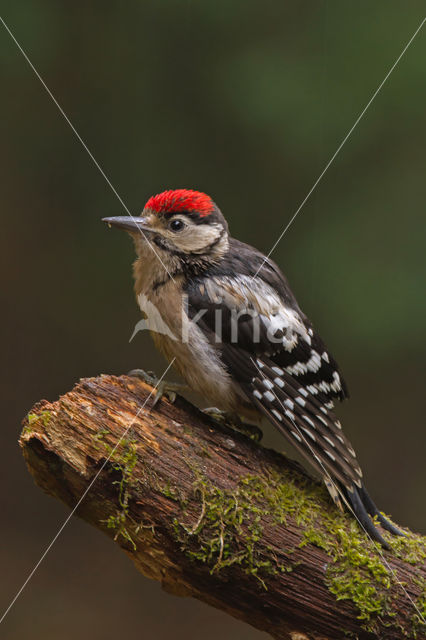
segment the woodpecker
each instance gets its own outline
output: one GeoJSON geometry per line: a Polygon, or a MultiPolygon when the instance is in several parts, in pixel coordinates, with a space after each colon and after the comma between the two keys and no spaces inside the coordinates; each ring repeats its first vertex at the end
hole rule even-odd
{"type": "Polygon", "coordinates": [[[134,240],[137,257],[133,267],[137,300],[146,318],[154,308],[161,319],[161,330],[152,330],[152,336],[157,347],[174,365],[190,387],[224,412],[255,420],[265,416],[310,463],[323,478],[337,505],[344,504],[371,538],[390,548],[369,516],[376,516],[382,527],[396,535],[405,535],[380,513],[365,489],[362,472],[355,453],[334,412],[334,402],[348,397],[347,387],[336,362],[309,320],[300,308],[286,278],[275,263],[256,249],[232,237],[225,218],[213,200],[204,193],[186,189],[166,190],[149,198],[139,217],[124,216],[104,218],[104,222],[127,231],[134,240]]]}

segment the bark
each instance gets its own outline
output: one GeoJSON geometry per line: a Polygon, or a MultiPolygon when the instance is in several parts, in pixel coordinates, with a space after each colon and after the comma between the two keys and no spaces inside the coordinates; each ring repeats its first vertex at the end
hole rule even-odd
{"type": "Polygon", "coordinates": [[[80,517],[112,537],[145,576],[160,581],[165,590],[176,595],[195,597],[280,639],[303,640],[341,640],[346,637],[391,639],[425,637],[419,611],[421,586],[425,576],[424,540],[407,531],[407,538],[392,539],[392,552],[381,551],[363,535],[350,516],[338,512],[322,487],[292,461],[224,425],[217,425],[180,396],[173,404],[164,397],[151,411],[152,397],[146,402],[152,388],[136,378],[102,376],[83,380],[56,402],[40,401],[24,420],[20,443],[30,472],[41,489],[66,503],[80,517]]]}

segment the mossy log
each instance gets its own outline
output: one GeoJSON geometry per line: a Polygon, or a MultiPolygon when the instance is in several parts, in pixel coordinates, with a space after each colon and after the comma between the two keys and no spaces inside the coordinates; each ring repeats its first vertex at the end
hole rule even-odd
{"type": "Polygon", "coordinates": [[[117,541],[144,576],[160,581],[165,590],[176,595],[195,597],[244,621],[278,639],[315,640],[424,638],[422,588],[425,581],[425,540],[407,531],[407,538],[388,538],[393,550],[386,553],[365,537],[351,517],[336,510],[322,485],[310,478],[299,465],[226,426],[214,426],[209,418],[180,396],[173,404],[164,398],[151,410],[152,398],[143,406],[153,389],[136,378],[105,376],[81,380],[74,389],[55,402],[40,401],[25,418],[20,442],[28,467],[38,485],[49,494],[63,501],[81,517],[117,541]],[[79,503],[92,480],[94,484],[79,503]]]}

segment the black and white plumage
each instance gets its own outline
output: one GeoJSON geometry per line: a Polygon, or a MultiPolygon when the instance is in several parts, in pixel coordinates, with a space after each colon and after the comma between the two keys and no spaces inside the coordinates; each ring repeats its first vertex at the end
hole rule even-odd
{"type": "Polygon", "coordinates": [[[275,263],[253,248],[231,238],[229,251],[220,264],[210,269],[208,273],[189,279],[185,289],[188,295],[190,317],[206,310],[198,322],[212,343],[220,344],[221,358],[233,380],[237,382],[248,402],[253,403],[280,431],[323,477],[335,501],[339,504],[341,496],[361,520],[363,527],[375,538],[385,544],[366,513],[378,516],[383,526],[395,533],[394,527],[383,518],[368,496],[362,482],[363,475],[354,450],[333,410],[335,398],[342,400],[348,396],[347,388],[336,362],[307,318],[300,309],[286,280],[275,263]],[[215,339],[219,329],[220,340],[215,339]]]}
{"type": "Polygon", "coordinates": [[[344,434],[334,411],[334,400],[347,398],[347,389],[336,362],[306,316],[299,307],[286,279],[276,264],[257,250],[229,236],[227,223],[216,205],[204,194],[183,190],[165,192],[150,199],[143,212],[140,226],[160,251],[168,272],[162,271],[137,233],[137,228],[121,218],[106,220],[133,233],[138,255],[135,265],[136,291],[142,310],[147,313],[147,304],[156,306],[170,330],[181,337],[177,340],[164,335],[154,334],[155,343],[169,359],[175,358],[175,364],[192,388],[199,391],[217,407],[246,416],[263,415],[284,435],[323,477],[334,501],[345,504],[372,538],[388,546],[368,515],[376,516],[384,528],[396,534],[401,533],[381,515],[365,490],[362,472],[352,446],[344,434]],[[187,341],[181,338],[185,331],[187,341]]]}

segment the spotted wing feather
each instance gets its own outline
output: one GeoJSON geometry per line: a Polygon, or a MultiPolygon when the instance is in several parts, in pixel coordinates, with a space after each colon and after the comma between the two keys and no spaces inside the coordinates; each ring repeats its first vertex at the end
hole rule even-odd
{"type": "Polygon", "coordinates": [[[323,476],[333,492],[338,493],[363,526],[375,540],[387,545],[367,515],[377,515],[385,528],[395,531],[393,525],[382,517],[362,485],[362,473],[354,451],[333,411],[334,399],[344,399],[348,394],[336,362],[307,318],[300,309],[283,275],[273,261],[267,260],[258,275],[252,277],[264,259],[263,255],[252,248],[233,240],[229,256],[206,275],[193,277],[184,290],[188,297],[188,313],[191,318],[203,311],[203,317],[197,321],[210,341],[220,353],[222,361],[243,396],[272,422],[323,476]]]}

